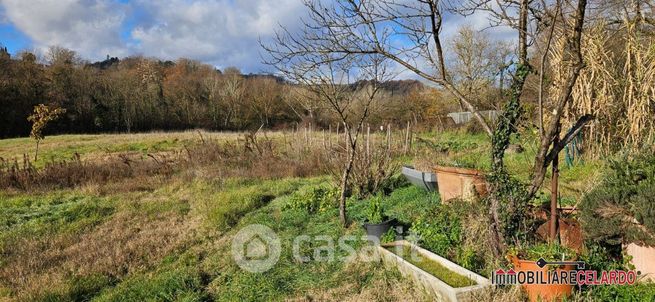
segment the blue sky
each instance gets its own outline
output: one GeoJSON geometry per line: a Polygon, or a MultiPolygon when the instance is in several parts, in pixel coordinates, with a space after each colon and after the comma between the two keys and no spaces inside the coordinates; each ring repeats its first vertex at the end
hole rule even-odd
{"type": "MultiPolygon", "coordinates": [[[[75,50],[82,58],[92,61],[104,59],[107,55],[121,57],[132,55],[142,55],[174,60],[181,57],[195,59],[221,68],[235,66],[246,72],[261,72],[269,69],[261,63],[258,40],[270,38],[279,23],[293,30],[298,27],[304,11],[300,0],[0,0],[0,42],[12,53],[27,49],[42,55],[49,46],[56,45],[75,50]]],[[[451,36],[459,25],[466,23],[480,29],[488,24],[483,16],[475,16],[464,19],[460,17],[450,16],[445,21],[444,36],[451,36]]],[[[508,35],[501,31],[493,34],[500,36],[508,35]]]]}

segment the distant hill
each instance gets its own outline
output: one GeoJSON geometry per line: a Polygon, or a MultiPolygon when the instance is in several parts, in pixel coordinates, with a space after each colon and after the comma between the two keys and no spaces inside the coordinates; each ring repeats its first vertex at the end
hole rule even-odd
{"type": "Polygon", "coordinates": [[[88,66],[104,70],[112,66],[116,65],[120,62],[119,58],[115,57],[109,57],[105,60],[96,62],[86,65],[88,66]]]}

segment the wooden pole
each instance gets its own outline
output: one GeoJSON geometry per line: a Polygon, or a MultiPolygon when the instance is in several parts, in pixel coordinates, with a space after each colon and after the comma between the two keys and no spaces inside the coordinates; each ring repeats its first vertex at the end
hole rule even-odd
{"type": "Polygon", "coordinates": [[[407,125],[405,136],[404,149],[403,148],[404,154],[407,154],[409,146],[409,137],[410,123],[408,120],[407,125]]]}
{"type": "Polygon", "coordinates": [[[304,148],[306,149],[308,145],[308,129],[306,125],[304,128],[305,140],[305,144],[304,148]]]}
{"type": "Polygon", "coordinates": [[[366,145],[366,150],[367,158],[370,158],[370,124],[368,124],[367,127],[366,145]]]}
{"type": "MultiPolygon", "coordinates": [[[[413,142],[413,129],[410,123],[409,132],[409,152],[411,153],[413,142]]],[[[414,123],[414,125],[417,125],[417,123],[414,123]]]]}
{"type": "MultiPolygon", "coordinates": [[[[558,176],[559,172],[558,165],[559,160],[557,154],[552,161],[551,191],[551,195],[550,208],[551,212],[550,215],[549,234],[549,238],[550,242],[555,242],[557,238],[558,199],[558,176]]],[[[559,142],[559,131],[554,140],[555,147],[559,142]]],[[[558,132],[559,130],[559,124],[558,126],[558,132]]]]}
{"type": "Polygon", "coordinates": [[[391,124],[387,124],[387,149],[390,150],[391,146],[391,124]]]}
{"type": "Polygon", "coordinates": [[[310,147],[312,146],[315,140],[315,129],[313,123],[310,123],[309,128],[309,132],[310,138],[309,136],[310,142],[310,147]]]}

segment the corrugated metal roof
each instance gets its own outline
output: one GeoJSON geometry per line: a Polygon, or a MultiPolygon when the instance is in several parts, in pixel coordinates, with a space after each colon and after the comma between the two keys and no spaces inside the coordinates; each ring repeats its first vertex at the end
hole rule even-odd
{"type": "MultiPolygon", "coordinates": [[[[451,118],[452,118],[455,124],[463,124],[469,122],[473,117],[472,112],[453,112],[446,115],[451,118]]],[[[500,110],[486,110],[478,112],[487,119],[494,121],[497,119],[501,112],[500,110]]]]}

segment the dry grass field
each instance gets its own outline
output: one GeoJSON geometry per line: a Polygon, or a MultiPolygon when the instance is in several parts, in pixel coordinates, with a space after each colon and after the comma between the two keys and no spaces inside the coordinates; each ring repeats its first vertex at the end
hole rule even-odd
{"type": "MultiPolygon", "coordinates": [[[[355,222],[348,228],[340,228],[335,207],[314,214],[287,206],[301,194],[333,183],[329,167],[330,159],[340,152],[340,137],[323,133],[295,133],[267,132],[253,137],[243,133],[216,133],[199,131],[165,133],[49,136],[41,143],[41,159],[23,168],[22,156],[33,152],[34,142],[27,138],[0,140],[0,156],[5,160],[0,179],[0,295],[0,301],[130,301],[147,299],[177,301],[291,300],[296,301],[330,300],[371,301],[424,300],[423,293],[401,278],[397,271],[384,268],[380,264],[342,261],[299,263],[294,260],[289,247],[283,250],[280,262],[271,271],[253,275],[238,268],[230,255],[230,241],[240,228],[252,223],[265,224],[274,229],[285,243],[302,234],[337,237],[364,234],[358,224],[365,218],[366,206],[361,202],[349,203],[349,214],[355,222]],[[12,166],[13,158],[18,160],[18,167],[12,166]]],[[[409,151],[403,152],[403,132],[392,136],[395,162],[427,167],[446,162],[485,168],[488,143],[484,136],[454,133],[420,133],[409,151]]],[[[429,194],[408,186],[385,200],[385,209],[403,219],[412,220],[431,205],[429,194]]],[[[596,171],[593,163],[563,169],[562,178],[572,200],[585,184],[580,175],[596,171]]],[[[525,153],[509,155],[508,167],[519,170],[531,156],[529,147],[525,153]]],[[[517,293],[502,292],[488,294],[492,298],[512,300],[517,293]]],[[[384,134],[374,134],[371,140],[386,144],[384,134]]]]}

